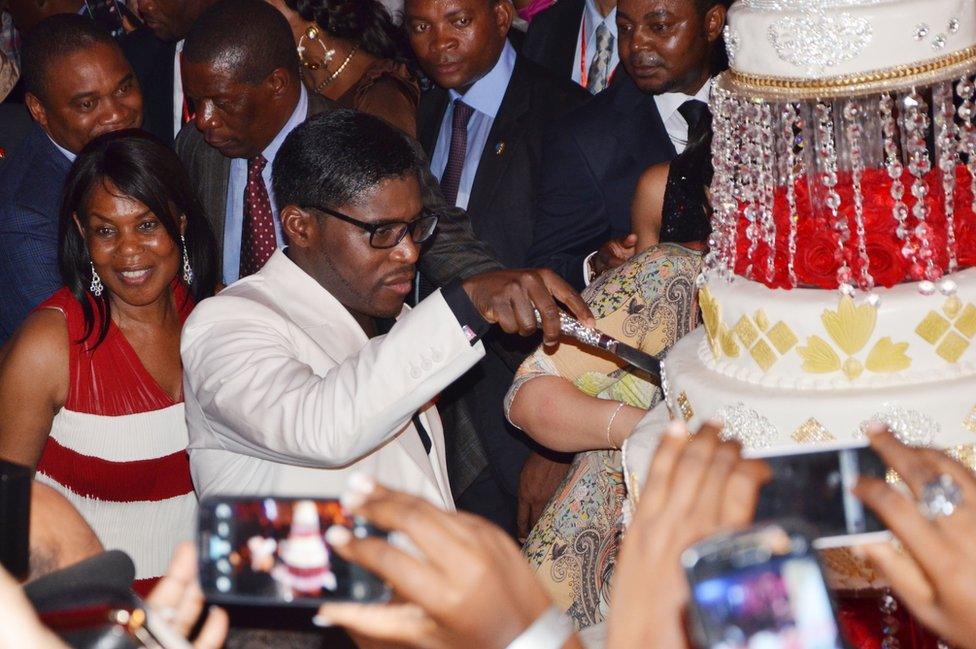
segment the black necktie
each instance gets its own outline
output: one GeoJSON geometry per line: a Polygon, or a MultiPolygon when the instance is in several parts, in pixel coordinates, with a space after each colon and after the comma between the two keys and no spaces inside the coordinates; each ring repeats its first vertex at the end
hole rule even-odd
{"type": "MultiPolygon", "coordinates": [[[[432,441],[426,429],[421,422],[418,411],[412,414],[411,420],[417,431],[426,453],[429,455],[432,448],[432,441]]],[[[377,330],[382,336],[388,333],[395,323],[396,319],[379,318],[375,318],[377,330]]]]}
{"type": "Polygon", "coordinates": [[[684,102],[678,109],[679,112],[688,124],[688,132],[687,145],[690,146],[700,141],[705,135],[711,124],[711,116],[708,106],[705,102],[695,99],[684,102]]]}

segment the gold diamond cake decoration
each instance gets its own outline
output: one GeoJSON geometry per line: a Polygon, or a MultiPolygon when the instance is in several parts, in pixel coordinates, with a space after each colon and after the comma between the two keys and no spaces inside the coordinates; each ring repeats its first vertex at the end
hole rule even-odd
{"type": "Polygon", "coordinates": [[[794,431],[791,436],[794,441],[803,444],[811,444],[831,442],[837,439],[815,418],[811,417],[794,431]]]}
{"type": "Polygon", "coordinates": [[[916,334],[929,344],[934,346],[936,354],[950,363],[956,363],[968,349],[974,336],[976,336],[976,306],[970,303],[963,304],[958,296],[953,295],[946,299],[942,307],[942,314],[932,309],[922,320],[915,329],[916,334]]]}
{"type": "Polygon", "coordinates": [[[759,367],[766,373],[778,361],[780,357],[790,351],[798,342],[798,338],[789,326],[782,320],[771,326],[769,318],[764,310],[760,309],[751,317],[744,315],[739,319],[733,329],[734,332],[759,367]]]}

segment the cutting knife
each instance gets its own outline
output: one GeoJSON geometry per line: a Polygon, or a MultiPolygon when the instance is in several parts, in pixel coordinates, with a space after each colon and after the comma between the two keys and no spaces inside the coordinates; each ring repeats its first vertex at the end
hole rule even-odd
{"type": "MultiPolygon", "coordinates": [[[[633,366],[648,373],[655,379],[659,379],[661,372],[661,363],[659,359],[637,349],[595,329],[586,326],[576,319],[565,312],[560,312],[560,328],[562,333],[588,346],[604,350],[633,366]]],[[[541,325],[541,315],[536,311],[537,322],[541,325]]]]}

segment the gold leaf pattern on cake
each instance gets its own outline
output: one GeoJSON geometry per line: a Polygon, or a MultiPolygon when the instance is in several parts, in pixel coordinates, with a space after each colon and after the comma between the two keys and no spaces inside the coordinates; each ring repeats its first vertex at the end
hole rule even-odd
{"type": "Polygon", "coordinates": [[[832,373],[841,370],[841,359],[831,346],[819,336],[812,336],[807,339],[807,345],[796,350],[803,360],[802,368],[805,372],[814,373],[832,373]]]}
{"type": "Polygon", "coordinates": [[[685,422],[690,421],[694,416],[694,411],[687,396],[686,392],[683,391],[679,393],[676,399],[676,403],[681,414],[685,422]]]}
{"type": "Polygon", "coordinates": [[[893,373],[907,369],[912,362],[907,352],[910,343],[904,342],[895,343],[890,337],[881,338],[872,346],[864,360],[857,357],[867,345],[873,335],[877,322],[877,308],[867,303],[857,307],[849,296],[841,299],[836,311],[826,309],[820,317],[829,337],[839,349],[840,353],[826,340],[818,336],[810,336],[805,347],[798,348],[797,352],[803,360],[802,369],[810,373],[830,373],[841,371],[852,382],[866,370],[875,373],[893,373]],[[841,353],[848,357],[842,360],[841,353]]]}
{"type": "Polygon", "coordinates": [[[731,357],[738,357],[740,350],[727,326],[722,322],[720,305],[706,285],[700,290],[698,299],[707,338],[716,359],[720,358],[724,355],[731,357]]]}
{"type": "Polygon", "coordinates": [[[976,306],[970,303],[963,304],[958,296],[954,295],[947,298],[942,307],[942,313],[932,310],[921,320],[914,332],[926,342],[935,347],[935,353],[949,363],[956,363],[971,345],[971,341],[976,334],[976,306]]]}
{"type": "Polygon", "coordinates": [[[865,365],[868,370],[875,373],[890,373],[905,370],[911,365],[911,360],[906,353],[909,344],[906,342],[894,344],[889,336],[879,340],[868,354],[865,365]]]}
{"type": "Polygon", "coordinates": [[[837,440],[816,418],[811,417],[797,428],[791,435],[792,439],[797,442],[803,444],[809,444],[824,443],[837,440]]]}
{"type": "Polygon", "coordinates": [[[877,315],[877,308],[867,303],[860,306],[855,306],[853,299],[845,295],[841,300],[837,311],[825,310],[822,315],[821,319],[827,332],[842,351],[851,356],[861,351],[868,341],[875,328],[877,315]]]}
{"type": "Polygon", "coordinates": [[[770,322],[768,317],[764,310],[760,309],[756,313],[754,317],[755,323],[758,328],[761,332],[767,332],[770,328],[770,322]]]}

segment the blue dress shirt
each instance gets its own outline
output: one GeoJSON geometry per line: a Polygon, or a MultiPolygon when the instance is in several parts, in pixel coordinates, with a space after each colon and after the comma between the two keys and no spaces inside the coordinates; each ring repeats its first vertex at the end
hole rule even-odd
{"type": "Polygon", "coordinates": [[[459,99],[475,110],[467,125],[467,148],[456,201],[456,206],[466,210],[481,157],[494,121],[507,89],[516,61],[516,52],[507,40],[498,60],[491,71],[472,85],[463,96],[453,89],[449,91],[451,101],[444,115],[431,159],[431,172],[440,180],[447,164],[451,143],[454,100],[459,99]]]}
{"type": "MultiPolygon", "coordinates": [[[[223,283],[228,285],[239,279],[240,269],[240,257],[244,216],[244,194],[247,182],[247,160],[242,158],[234,158],[231,163],[227,197],[223,239],[223,283]]],[[[271,204],[277,243],[279,248],[284,245],[278,211],[271,182],[273,161],[288,134],[306,119],[308,111],[308,97],[306,89],[302,85],[299,101],[288,121],[262,153],[267,162],[262,172],[262,178],[266,186],[271,204]]]]}
{"type": "Polygon", "coordinates": [[[577,38],[577,42],[572,71],[572,80],[578,84],[581,84],[581,48],[583,40],[582,35],[585,26],[585,35],[586,49],[584,63],[588,73],[590,66],[595,58],[597,45],[596,30],[600,24],[605,24],[614,38],[609,67],[610,72],[616,69],[619,62],[618,44],[618,36],[616,20],[616,6],[604,17],[597,8],[595,0],[585,0],[585,6],[583,16],[577,38]]]}

